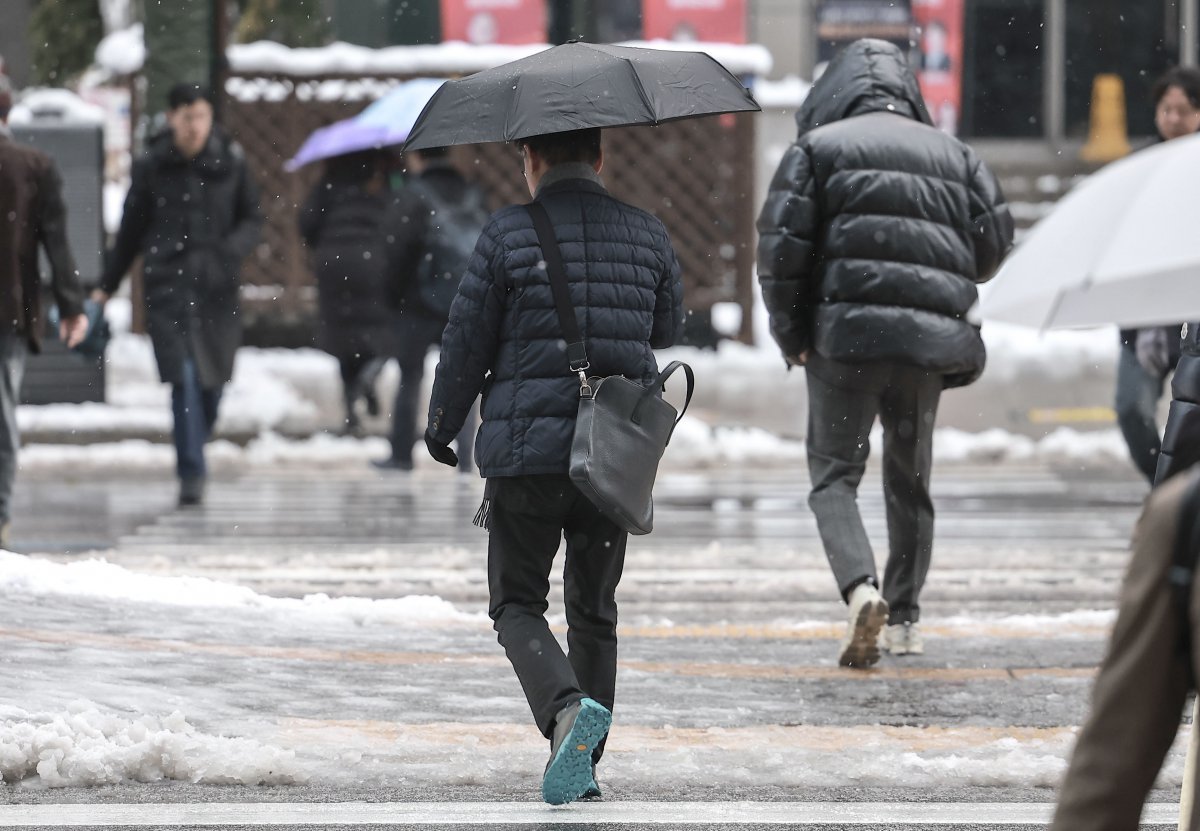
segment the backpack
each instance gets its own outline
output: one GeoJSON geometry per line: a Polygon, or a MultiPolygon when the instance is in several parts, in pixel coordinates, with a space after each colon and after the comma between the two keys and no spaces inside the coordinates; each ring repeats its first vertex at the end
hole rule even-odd
{"type": "Polygon", "coordinates": [[[417,268],[415,296],[425,310],[442,321],[448,319],[449,311],[480,234],[488,218],[482,194],[478,188],[469,185],[461,202],[455,203],[444,198],[433,188],[419,181],[411,185],[427,202],[432,210],[423,244],[424,254],[417,268]]]}

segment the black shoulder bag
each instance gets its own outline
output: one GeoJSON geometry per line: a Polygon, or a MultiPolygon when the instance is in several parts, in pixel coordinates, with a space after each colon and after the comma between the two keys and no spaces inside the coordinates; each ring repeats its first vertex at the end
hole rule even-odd
{"type": "Polygon", "coordinates": [[[1197,689],[1196,671],[1192,661],[1192,628],[1190,616],[1190,604],[1197,560],[1200,556],[1200,472],[1194,473],[1181,502],[1177,523],[1176,537],[1171,567],[1168,572],[1168,581],[1171,586],[1180,622],[1180,637],[1177,647],[1188,671],[1189,687],[1197,689]]]}
{"type": "Polygon", "coordinates": [[[671,362],[648,388],[622,376],[589,377],[586,349],[572,302],[556,236],[545,207],[536,201],[527,205],[537,232],[567,350],[569,369],[580,378],[580,399],[570,458],[569,473],[571,480],[597,508],[620,527],[634,535],[650,533],[653,525],[652,491],[659,463],[674,429],[689,404],[694,391],[694,375],[689,365],[678,361],[671,362]],[[669,377],[678,369],[684,369],[688,388],[682,411],[678,412],[658,394],[669,377]]]}

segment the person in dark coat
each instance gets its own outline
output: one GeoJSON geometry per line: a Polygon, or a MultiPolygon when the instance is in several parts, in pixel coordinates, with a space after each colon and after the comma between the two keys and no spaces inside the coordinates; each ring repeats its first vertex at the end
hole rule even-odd
{"type": "Polygon", "coordinates": [[[193,84],[178,84],[169,91],[169,130],[152,139],[143,157],[135,164],[120,226],[108,255],[95,299],[103,304],[117,289],[135,258],[142,255],[147,330],[151,339],[161,380],[172,385],[173,430],[182,506],[202,503],[207,471],[203,449],[216,420],[222,388],[231,379],[235,355],[243,334],[239,315],[240,265],[258,242],[262,222],[257,189],[249,173],[241,148],[214,126],[210,93],[193,84]]]}
{"type": "Polygon", "coordinates": [[[878,636],[886,623],[883,644],[896,655],[921,653],[919,597],[931,559],[934,511],[929,492],[932,433],[941,390],[973,383],[985,368],[985,351],[978,327],[967,316],[977,299],[976,284],[989,279],[1012,244],[1013,222],[996,180],[970,147],[932,127],[916,80],[897,46],[878,40],[859,40],[842,50],[814,86],[798,114],[799,134],[777,169],[759,219],[758,271],[772,334],[789,365],[806,367],[809,399],[808,462],[813,487],[809,499],[840,593],[849,605],[849,623],[838,661],[844,666],[865,667],[879,660],[878,636]],[[868,434],[878,416],[883,426],[883,475],[889,534],[889,553],[881,595],[872,551],[855,500],[869,454],[868,434]]]}
{"type": "MultiPolygon", "coordinates": [[[[1116,382],[1115,407],[1119,426],[1134,464],[1151,483],[1155,482],[1160,464],[1161,443],[1157,419],[1157,412],[1167,376],[1175,369],[1180,359],[1180,323],[1122,331],[1116,382]]],[[[1155,82],[1152,94],[1155,110],[1155,124],[1161,141],[1168,141],[1192,135],[1200,130],[1200,71],[1194,67],[1174,67],[1155,82]]]]}
{"type": "Polygon", "coordinates": [[[60,314],[60,338],[71,348],[83,341],[88,329],[88,319],[83,309],[83,293],[66,234],[66,210],[61,177],[52,159],[41,151],[15,142],[6,124],[13,104],[13,90],[5,75],[0,74],[0,321],[0,447],[0,548],[8,549],[11,524],[11,501],[20,442],[16,415],[27,354],[40,351],[40,340],[45,324],[38,261],[39,248],[44,251],[50,271],[50,286],[60,314]]]}
{"type": "Polygon", "coordinates": [[[1156,469],[1154,483],[1156,487],[1180,472],[1200,463],[1200,321],[1182,325],[1181,334],[1181,354],[1172,381],[1172,399],[1156,469]]]}
{"type": "MultiPolygon", "coordinates": [[[[475,238],[486,220],[485,198],[481,189],[470,181],[449,161],[447,148],[430,148],[406,153],[406,163],[410,178],[399,214],[388,226],[392,237],[392,268],[399,273],[401,282],[400,314],[396,324],[395,350],[400,376],[392,417],[391,452],[388,458],[371,462],[378,469],[407,471],[413,469],[413,448],[420,439],[421,429],[419,425],[426,356],[440,341],[447,322],[447,310],[435,308],[423,297],[421,259],[433,257],[432,242],[445,218],[441,213],[464,212],[475,238]]],[[[473,445],[476,421],[475,410],[471,407],[456,439],[459,472],[469,474],[473,468],[473,445]]]]}
{"type": "Polygon", "coordinates": [[[342,384],[346,433],[361,436],[362,426],[356,403],[365,400],[369,414],[377,414],[379,407],[373,384],[394,350],[398,305],[397,277],[389,267],[386,238],[388,221],[396,198],[389,184],[384,155],[378,151],[366,151],[328,159],[326,168],[299,214],[299,229],[311,252],[318,288],[318,322],[317,345],[338,360],[342,384]]]}
{"type": "MultiPolygon", "coordinates": [[[[484,229],[452,306],[436,372],[425,440],[433,458],[450,465],[458,461],[448,445],[459,432],[477,395],[483,392],[482,421],[475,446],[477,463],[488,484],[478,521],[488,527],[489,614],[542,734],[551,741],[551,757],[543,778],[543,798],[556,804],[597,793],[593,764],[600,759],[615,696],[617,650],[615,590],[622,571],[628,535],[584,497],[567,475],[579,395],[579,380],[570,369],[544,260],[529,210],[516,204],[494,214],[484,229]],[[565,601],[569,655],[564,654],[545,620],[552,562],[565,535],[565,601]]],[[[682,286],[678,263],[665,227],[655,216],[610,197],[599,177],[603,162],[599,129],[533,137],[519,142],[530,193],[546,208],[559,243],[570,293],[588,350],[592,375],[621,375],[649,385],[659,373],[652,349],[673,345],[682,331],[682,286]]]]}

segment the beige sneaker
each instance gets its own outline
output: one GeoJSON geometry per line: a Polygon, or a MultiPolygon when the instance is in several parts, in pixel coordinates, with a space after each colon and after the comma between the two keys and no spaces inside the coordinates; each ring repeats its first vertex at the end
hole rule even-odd
{"type": "Polygon", "coordinates": [[[924,646],[918,623],[902,623],[888,626],[881,636],[881,646],[892,655],[924,655],[924,646]]]}
{"type": "Polygon", "coordinates": [[[868,668],[878,662],[881,656],[879,645],[879,634],[887,622],[888,606],[875,587],[867,582],[854,588],[849,598],[849,619],[846,637],[843,642],[838,664],[845,667],[868,668]]]}

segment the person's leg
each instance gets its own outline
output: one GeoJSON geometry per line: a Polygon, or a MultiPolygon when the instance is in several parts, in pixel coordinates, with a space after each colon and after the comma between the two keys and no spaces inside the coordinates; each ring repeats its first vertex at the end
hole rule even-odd
{"type": "MultiPolygon", "coordinates": [[[[612,713],[614,707],[617,666],[617,606],[615,594],[623,570],[628,534],[607,518],[582,494],[578,494],[565,526],[566,558],[564,565],[564,596],[567,627],[568,657],[581,690],[612,713]]],[[[599,761],[605,745],[602,741],[593,752],[593,761],[599,761]]]]}
{"type": "Polygon", "coordinates": [[[561,539],[565,509],[572,504],[574,487],[566,476],[495,478],[490,516],[488,553],[489,615],[524,692],[538,728],[547,739],[551,738],[558,712],[585,697],[571,665],[545,620],[551,567],[561,539]]]}
{"type": "Polygon", "coordinates": [[[173,436],[177,457],[177,474],[185,489],[203,481],[207,473],[204,455],[204,445],[208,435],[208,430],[203,393],[194,362],[188,360],[184,362],[182,382],[172,385],[173,436]]]}
{"type": "Polygon", "coordinates": [[[884,574],[883,595],[889,606],[889,624],[916,623],[919,619],[919,596],[929,568],[933,543],[934,511],[929,489],[932,460],[932,438],[943,381],[940,375],[899,366],[883,396],[880,415],[883,428],[883,485],[889,535],[889,554],[884,574]]]}
{"type": "Polygon", "coordinates": [[[17,410],[28,348],[24,339],[20,335],[7,333],[0,336],[0,547],[7,549],[10,543],[11,502],[17,468],[17,460],[20,443],[17,420],[17,410]]]}
{"type": "Polygon", "coordinates": [[[1163,391],[1164,378],[1149,372],[1138,362],[1135,351],[1132,347],[1122,346],[1119,350],[1115,397],[1115,407],[1119,426],[1134,464],[1150,482],[1154,482],[1160,448],[1160,438],[1156,418],[1158,403],[1163,391]]]}
{"type": "Polygon", "coordinates": [[[344,416],[342,428],[344,432],[353,434],[361,430],[361,424],[356,409],[356,404],[361,395],[360,383],[359,378],[364,362],[363,355],[356,353],[349,353],[338,356],[340,380],[342,385],[344,416]]]}
{"type": "Polygon", "coordinates": [[[392,460],[402,465],[412,467],[413,449],[419,437],[418,426],[421,404],[421,391],[424,375],[425,347],[403,351],[399,357],[399,382],[394,406],[391,436],[392,460]]]}
{"type": "Polygon", "coordinates": [[[869,437],[879,406],[878,395],[870,385],[872,369],[853,367],[813,356],[807,369],[808,407],[807,457],[812,489],[808,500],[840,593],[845,598],[853,587],[865,581],[877,582],[874,557],[857,504],[857,491],[865,470],[870,450],[869,437]]]}

